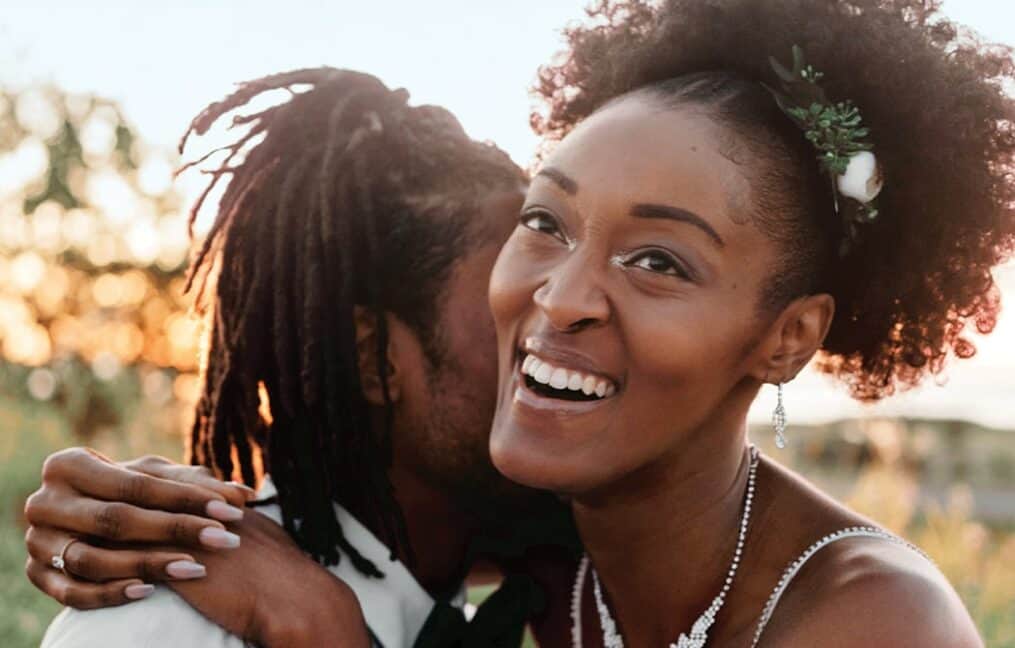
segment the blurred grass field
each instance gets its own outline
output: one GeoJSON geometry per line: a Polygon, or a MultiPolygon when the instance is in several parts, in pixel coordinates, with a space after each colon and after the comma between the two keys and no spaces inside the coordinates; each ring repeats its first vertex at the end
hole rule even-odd
{"type": "Polygon", "coordinates": [[[4,583],[0,591],[0,645],[12,648],[23,648],[37,646],[49,621],[60,608],[57,604],[38,593],[23,574],[26,557],[22,508],[25,496],[37,487],[41,463],[46,454],[67,444],[69,439],[59,417],[50,410],[26,406],[21,402],[0,396],[0,536],[0,582],[4,583]]]}
{"type": "MultiPolygon", "coordinates": [[[[42,463],[47,455],[64,447],[82,444],[71,433],[68,424],[51,405],[17,399],[0,392],[0,584],[0,648],[25,648],[38,646],[48,624],[61,607],[37,591],[26,578],[24,572],[25,559],[23,506],[26,497],[39,486],[42,463]]],[[[90,441],[112,456],[126,457],[154,451],[176,459],[181,455],[179,439],[148,430],[147,434],[136,431],[129,433],[109,433],[90,441]]]]}
{"type": "MultiPolygon", "coordinates": [[[[1015,648],[1015,531],[1011,528],[991,528],[973,518],[971,492],[961,486],[954,488],[946,506],[916,507],[916,486],[912,478],[893,466],[874,466],[866,469],[850,485],[846,500],[853,506],[910,539],[927,551],[961,594],[989,648],[1015,648]]],[[[0,395],[0,583],[0,645],[4,648],[27,648],[38,645],[50,620],[60,607],[36,591],[25,578],[22,509],[25,497],[37,487],[41,465],[47,453],[81,442],[70,433],[68,425],[51,405],[0,395]]],[[[179,458],[179,438],[132,424],[127,431],[112,431],[88,441],[115,458],[155,452],[179,458]]],[[[802,468],[813,479],[821,483],[822,476],[802,468]]],[[[486,591],[476,591],[471,599],[481,600],[486,591]]],[[[131,417],[150,422],[150,415],[131,417]]]]}

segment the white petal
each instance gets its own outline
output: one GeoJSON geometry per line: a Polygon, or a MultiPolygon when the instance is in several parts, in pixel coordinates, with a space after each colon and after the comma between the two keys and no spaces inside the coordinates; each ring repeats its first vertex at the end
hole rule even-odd
{"type": "Polygon", "coordinates": [[[837,178],[837,188],[842,195],[865,204],[871,201],[879,194],[883,184],[876,157],[869,151],[861,151],[851,155],[846,171],[837,178]]]}

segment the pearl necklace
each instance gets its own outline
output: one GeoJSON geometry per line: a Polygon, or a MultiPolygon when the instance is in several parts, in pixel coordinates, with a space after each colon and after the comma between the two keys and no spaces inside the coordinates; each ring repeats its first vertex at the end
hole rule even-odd
{"type": "MultiPolygon", "coordinates": [[[[690,633],[681,633],[676,642],[671,643],[669,648],[703,648],[708,638],[707,633],[724,603],[738,568],[744,545],[748,526],[755,487],[757,466],[759,462],[759,451],[752,445],[750,449],[750,462],[747,485],[738,538],[733,558],[721,591],[693,624],[690,633]]],[[[624,648],[624,643],[613,618],[603,598],[601,585],[594,567],[591,567],[587,552],[582,558],[577,571],[572,593],[571,609],[572,627],[572,648],[582,648],[581,631],[581,602],[587,572],[591,569],[593,581],[593,592],[603,634],[603,641],[605,648],[624,648]]]]}

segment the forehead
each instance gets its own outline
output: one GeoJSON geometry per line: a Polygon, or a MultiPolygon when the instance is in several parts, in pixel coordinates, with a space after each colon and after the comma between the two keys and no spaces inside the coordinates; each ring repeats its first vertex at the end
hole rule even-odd
{"type": "MultiPolygon", "coordinates": [[[[547,165],[563,172],[578,183],[579,194],[594,195],[596,199],[629,203],[658,203],[678,206],[720,221],[740,221],[749,188],[741,161],[729,154],[731,133],[719,126],[698,107],[668,108],[651,99],[635,95],[613,103],[591,116],[564,139],[547,160],[547,165]]],[[[715,222],[716,229],[726,223],[715,222]]]]}
{"type": "Polygon", "coordinates": [[[464,247],[463,253],[455,263],[452,274],[446,286],[446,310],[450,312],[459,311],[487,312],[486,292],[492,267],[501,248],[518,222],[518,215],[525,196],[525,187],[520,185],[517,189],[492,192],[480,200],[479,205],[468,241],[464,247]]]}
{"type": "Polygon", "coordinates": [[[479,209],[476,215],[481,224],[481,229],[484,234],[482,243],[494,243],[500,246],[504,243],[517,223],[519,211],[524,200],[527,186],[519,184],[517,188],[494,191],[483,197],[479,204],[479,209]]]}

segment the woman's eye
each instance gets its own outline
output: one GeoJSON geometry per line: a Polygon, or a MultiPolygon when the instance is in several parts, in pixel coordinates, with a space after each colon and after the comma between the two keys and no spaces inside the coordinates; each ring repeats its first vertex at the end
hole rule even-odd
{"type": "Polygon", "coordinates": [[[670,255],[659,251],[649,251],[638,254],[627,261],[627,266],[635,267],[659,274],[670,275],[686,279],[690,278],[689,274],[681,264],[670,255]]]}
{"type": "Polygon", "coordinates": [[[559,227],[555,218],[547,212],[543,211],[531,211],[522,215],[521,220],[521,224],[525,227],[534,231],[551,235],[565,242],[565,238],[559,227]]]}

